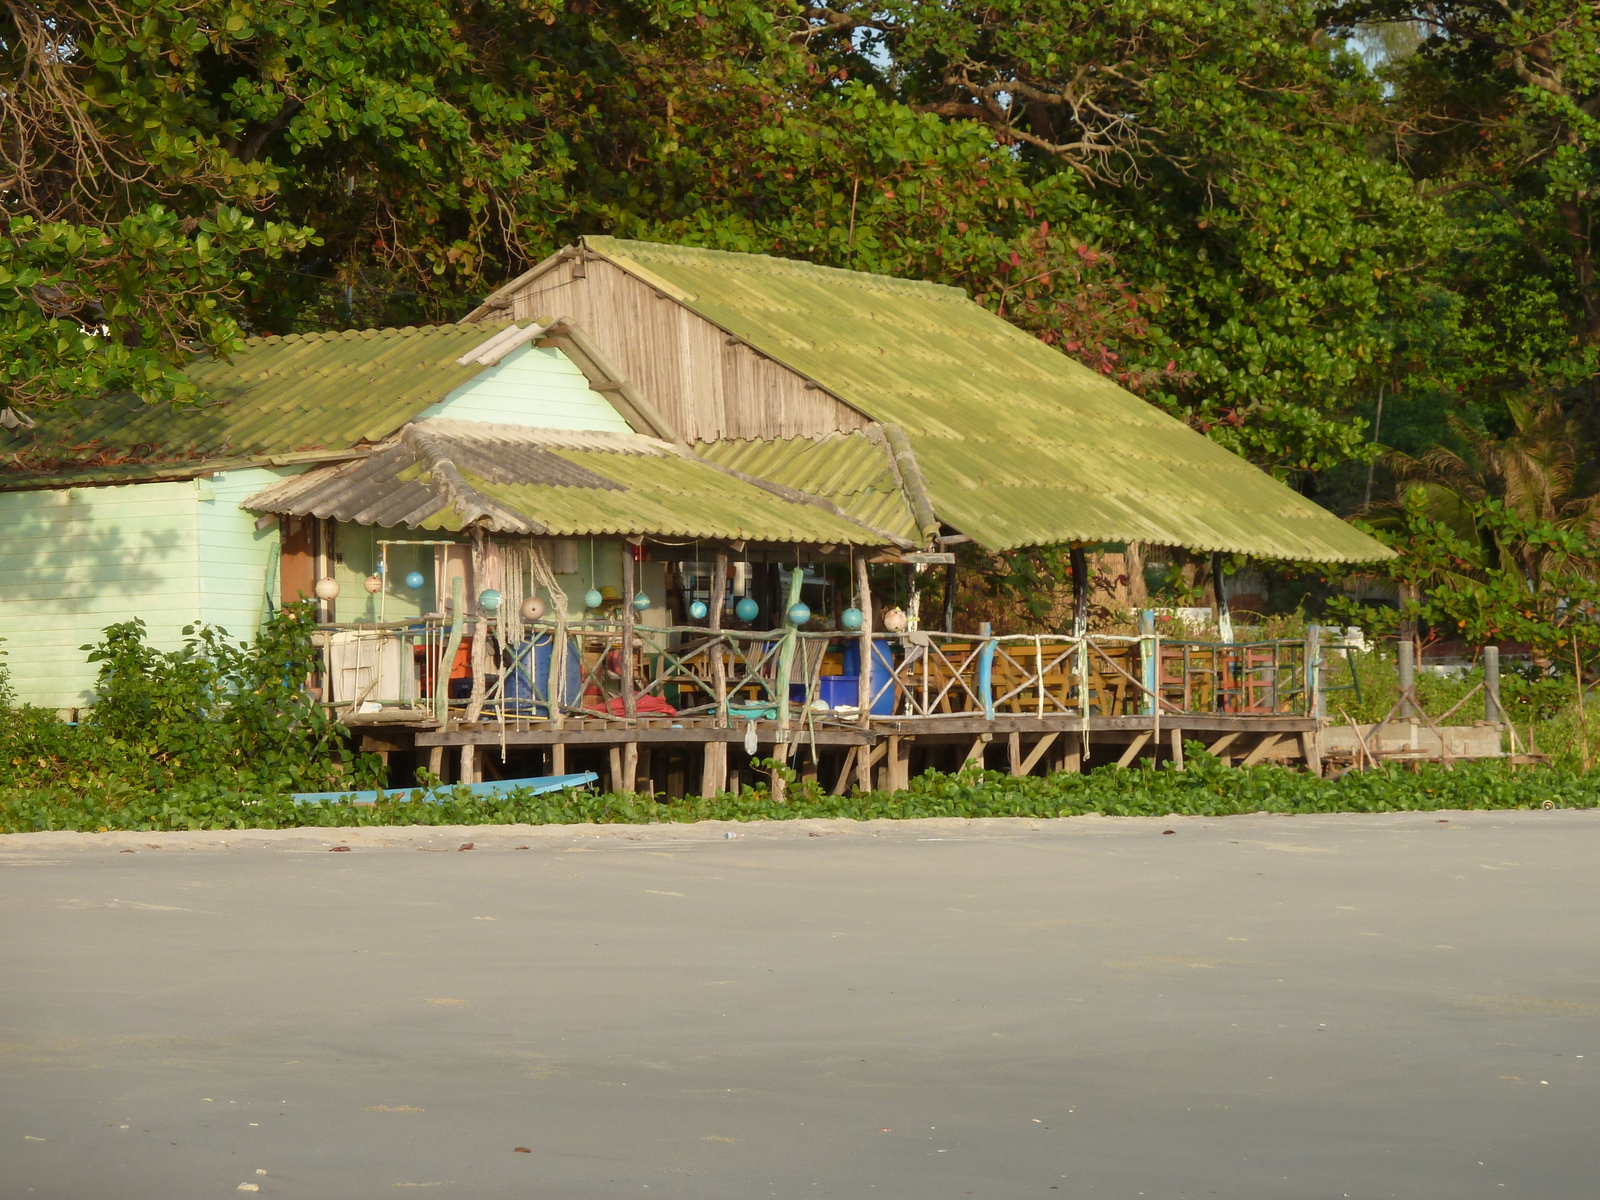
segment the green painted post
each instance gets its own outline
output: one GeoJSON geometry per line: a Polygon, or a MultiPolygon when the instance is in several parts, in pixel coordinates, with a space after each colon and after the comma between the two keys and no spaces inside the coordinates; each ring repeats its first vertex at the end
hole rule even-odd
{"type": "Polygon", "coordinates": [[[1141,611],[1139,619],[1140,635],[1141,670],[1143,692],[1143,714],[1151,716],[1156,715],[1158,678],[1157,643],[1154,612],[1148,609],[1141,611]]]}
{"type": "Polygon", "coordinates": [[[1305,644],[1305,662],[1306,714],[1320,719],[1326,716],[1326,697],[1323,687],[1323,665],[1321,655],[1322,629],[1321,625],[1310,625],[1307,629],[1305,644]]]}

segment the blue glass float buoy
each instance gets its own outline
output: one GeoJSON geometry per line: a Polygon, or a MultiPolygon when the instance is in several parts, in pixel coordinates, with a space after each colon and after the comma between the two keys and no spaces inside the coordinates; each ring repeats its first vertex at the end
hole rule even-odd
{"type": "Polygon", "coordinates": [[[796,602],[788,611],[787,616],[790,623],[797,627],[802,626],[810,620],[812,613],[808,606],[802,602],[796,602]]]}
{"type": "Polygon", "coordinates": [[[421,572],[413,570],[405,576],[405,583],[407,588],[414,591],[419,590],[424,586],[425,581],[425,577],[421,572]]]}
{"type": "Polygon", "coordinates": [[[501,604],[501,593],[494,589],[486,589],[480,595],[478,599],[479,608],[486,613],[492,613],[497,612],[501,604]]]}
{"type": "Polygon", "coordinates": [[[844,610],[841,615],[841,625],[845,630],[858,631],[864,626],[864,616],[862,610],[855,607],[851,607],[844,610]]]}
{"type": "Polygon", "coordinates": [[[697,621],[706,619],[709,611],[707,604],[702,601],[696,600],[689,605],[689,614],[690,618],[697,621]]]}
{"type": "Polygon", "coordinates": [[[585,604],[587,608],[592,609],[599,608],[603,602],[603,597],[601,593],[598,589],[592,588],[585,595],[585,604]]]}
{"type": "Polygon", "coordinates": [[[735,606],[735,615],[739,620],[747,622],[753,621],[759,613],[759,606],[755,600],[747,596],[740,599],[735,606]]]}
{"type": "Polygon", "coordinates": [[[639,612],[644,612],[650,607],[651,601],[649,596],[645,593],[641,591],[634,596],[632,603],[634,609],[639,612]]]}

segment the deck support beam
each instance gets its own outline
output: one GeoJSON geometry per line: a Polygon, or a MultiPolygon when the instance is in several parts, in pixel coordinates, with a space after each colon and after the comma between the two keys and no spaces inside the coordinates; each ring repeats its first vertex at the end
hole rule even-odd
{"type": "Polygon", "coordinates": [[[1254,748],[1248,754],[1241,765],[1247,767],[1255,765],[1277,746],[1280,739],[1278,734],[1270,733],[1263,736],[1254,748]]]}
{"type": "Polygon", "coordinates": [[[1116,764],[1118,768],[1124,769],[1128,767],[1150,741],[1152,736],[1150,731],[1139,733],[1128,745],[1116,764]]]}
{"type": "Polygon", "coordinates": [[[1061,735],[1055,731],[1044,735],[1035,745],[1014,774],[1021,776],[1029,775],[1035,767],[1061,735]]]}
{"type": "Polygon", "coordinates": [[[838,777],[831,790],[831,795],[838,796],[843,794],[849,787],[856,760],[862,748],[857,746],[850,746],[847,751],[839,772],[838,777]]]}

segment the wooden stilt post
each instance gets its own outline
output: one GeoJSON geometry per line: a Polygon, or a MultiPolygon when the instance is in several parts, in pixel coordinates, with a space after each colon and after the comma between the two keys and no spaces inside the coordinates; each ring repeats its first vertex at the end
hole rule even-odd
{"type": "Polygon", "coordinates": [[[1021,749],[1019,732],[1014,731],[1008,734],[1007,744],[1008,769],[1011,776],[1017,777],[1023,774],[1021,749]]]}
{"type": "MultiPolygon", "coordinates": [[[[728,745],[725,741],[717,740],[705,743],[700,793],[704,797],[713,797],[726,790],[728,745]]],[[[709,627],[714,640],[721,636],[726,593],[726,579],[728,567],[728,554],[720,550],[716,556],[710,599],[709,627]]],[[[713,716],[714,729],[728,728],[726,673],[723,648],[718,644],[711,650],[711,665],[715,710],[713,716]]]]}
{"type": "Polygon", "coordinates": [[[476,747],[469,742],[460,746],[459,761],[459,782],[463,784],[470,784],[478,782],[476,775],[476,747]]]}
{"type": "MultiPolygon", "coordinates": [[[[862,614],[863,621],[859,637],[859,651],[858,726],[863,729],[869,728],[871,723],[873,660],[873,638],[874,614],[867,563],[865,557],[856,559],[857,605],[862,614]]],[[[859,791],[866,792],[872,791],[871,765],[872,755],[864,751],[856,756],[857,784],[859,791]]]]}
{"type": "Polygon", "coordinates": [[[1231,616],[1225,590],[1225,580],[1223,568],[1223,555],[1219,552],[1214,552],[1211,556],[1211,564],[1215,612],[1219,643],[1233,644],[1234,638],[1231,616]]]}
{"type": "MultiPolygon", "coordinates": [[[[636,577],[633,545],[625,540],[622,544],[622,629],[620,653],[620,688],[625,714],[631,729],[637,720],[637,700],[634,688],[634,667],[636,611],[633,602],[636,591],[636,577]]],[[[638,754],[638,742],[627,742],[621,749],[617,787],[620,792],[631,793],[636,789],[638,754]]]]}
{"type": "Polygon", "coordinates": [[[444,767],[445,749],[442,745],[436,745],[429,748],[428,767],[428,772],[436,779],[442,780],[444,767]]]}
{"type": "Polygon", "coordinates": [[[468,724],[479,722],[486,695],[485,677],[488,667],[488,636],[490,620],[487,614],[477,610],[477,598],[484,586],[487,560],[485,532],[480,528],[471,529],[471,558],[476,594],[466,598],[466,604],[474,612],[472,644],[470,652],[471,689],[465,719],[468,724]]]}
{"type": "Polygon", "coordinates": [[[1069,554],[1072,580],[1073,600],[1073,638],[1081,638],[1087,633],[1090,584],[1085,551],[1080,543],[1072,543],[1069,554]]]}
{"type": "Polygon", "coordinates": [[[909,786],[909,771],[910,739],[891,734],[886,761],[887,788],[891,791],[903,791],[909,786]]]}
{"type": "Polygon", "coordinates": [[[956,563],[952,561],[946,565],[945,578],[945,594],[943,618],[943,628],[946,633],[953,632],[953,626],[955,610],[955,599],[957,580],[957,568],[956,563]]]}
{"type": "Polygon", "coordinates": [[[551,746],[550,753],[551,773],[557,775],[566,774],[566,746],[558,741],[551,746]]]}
{"type": "Polygon", "coordinates": [[[1181,771],[1185,770],[1182,730],[1175,726],[1170,729],[1171,752],[1175,770],[1181,771]]]}
{"type": "Polygon", "coordinates": [[[1500,663],[1498,646],[1488,645],[1483,648],[1484,679],[1485,685],[1485,712],[1487,721],[1497,724],[1503,723],[1505,719],[1503,710],[1500,703],[1500,663]]]}

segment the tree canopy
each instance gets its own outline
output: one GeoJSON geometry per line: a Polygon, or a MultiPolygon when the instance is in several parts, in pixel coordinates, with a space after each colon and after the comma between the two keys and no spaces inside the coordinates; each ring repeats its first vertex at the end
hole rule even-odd
{"type": "Polygon", "coordinates": [[[1388,397],[1380,440],[1439,432],[1446,411],[1493,435],[1514,434],[1516,405],[1553,403],[1592,426],[1600,415],[1600,285],[1594,277],[1600,7],[1592,0],[1305,3],[1300,0],[994,0],[979,6],[904,0],[807,5],[766,0],[105,0],[7,1],[0,10],[0,175],[9,226],[0,258],[0,405],[18,409],[120,389],[156,402],[193,399],[181,368],[192,354],[227,354],[244,333],[455,318],[497,284],[586,231],[758,251],[958,284],[1003,315],[1259,463],[1305,483],[1369,471],[1380,395],[1388,397]]]}

